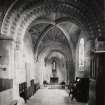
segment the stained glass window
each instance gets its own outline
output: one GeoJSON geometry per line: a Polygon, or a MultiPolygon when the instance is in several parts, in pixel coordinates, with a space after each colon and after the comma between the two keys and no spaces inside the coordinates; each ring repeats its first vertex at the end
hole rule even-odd
{"type": "Polygon", "coordinates": [[[82,38],[80,39],[79,48],[79,70],[82,71],[84,70],[84,39],[82,38]]]}

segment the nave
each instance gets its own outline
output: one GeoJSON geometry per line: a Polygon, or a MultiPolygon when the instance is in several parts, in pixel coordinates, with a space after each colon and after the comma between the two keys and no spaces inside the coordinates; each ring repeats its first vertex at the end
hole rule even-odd
{"type": "Polygon", "coordinates": [[[105,24],[104,11],[104,0],[0,0],[0,105],[25,105],[23,104],[31,105],[82,105],[82,103],[78,103],[74,100],[72,101],[67,92],[62,89],[42,89],[43,84],[52,85],[65,85],[65,87],[75,86],[79,92],[76,97],[79,101],[77,102],[85,102],[89,105],[105,105],[105,96],[104,92],[105,86],[105,80],[104,76],[105,72],[105,29],[104,22],[105,24]],[[79,86],[77,86],[75,82],[78,77],[79,81],[79,86]]]}
{"type": "Polygon", "coordinates": [[[38,90],[36,94],[35,95],[31,97],[29,101],[27,101],[26,105],[86,105],[86,103],[82,103],[76,102],[76,100],[75,99],[71,101],[71,97],[68,95],[67,91],[66,91],[62,89],[49,89],[46,88],[38,90]]]}

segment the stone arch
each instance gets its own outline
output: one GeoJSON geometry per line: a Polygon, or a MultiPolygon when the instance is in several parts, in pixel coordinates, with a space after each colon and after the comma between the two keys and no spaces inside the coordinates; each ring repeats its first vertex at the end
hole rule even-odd
{"type": "Polygon", "coordinates": [[[67,61],[69,61],[69,59],[66,54],[62,51],[55,49],[54,51],[54,49],[50,51],[49,52],[46,58],[47,60],[49,56],[54,52],[56,52],[62,54],[67,61]]]}
{"type": "Polygon", "coordinates": [[[41,4],[37,4],[37,1],[32,0],[27,2],[19,1],[17,0],[8,11],[4,19],[2,24],[1,33],[5,35],[13,35],[13,37],[18,39],[19,40],[24,36],[25,32],[30,24],[31,24],[33,20],[37,19],[39,17],[47,15],[51,13],[52,12],[59,13],[59,14],[63,13],[67,15],[71,18],[71,22],[73,20],[75,20],[75,22],[81,24],[81,26],[85,27],[91,35],[95,35],[100,33],[101,34],[100,32],[96,32],[97,30],[95,29],[100,29],[101,32],[100,26],[101,27],[99,23],[98,25],[98,20],[95,15],[93,10],[92,12],[85,4],[86,3],[79,2],[81,1],[77,1],[71,0],[72,1],[63,2],[63,0],[62,1],[56,0],[54,2],[49,0],[45,1],[41,4]],[[87,19],[87,17],[88,13],[89,15],[87,19]],[[54,7],[56,8],[53,8],[54,7]]]}
{"type": "MultiPolygon", "coordinates": [[[[63,52],[58,50],[59,51],[55,50],[52,50],[50,54],[50,51],[45,58],[45,61],[48,61],[49,59],[56,58],[61,59],[60,56],[62,56],[63,57],[65,61],[67,60],[67,56],[66,58],[63,52]]],[[[65,62],[65,63],[66,63],[66,62],[65,62]]]]}
{"type": "MultiPolygon", "coordinates": [[[[67,72],[67,76],[66,79],[68,80],[69,78],[72,81],[72,78],[74,78],[74,75],[75,75],[75,70],[74,69],[72,69],[72,67],[74,64],[73,64],[73,61],[72,58],[70,58],[68,57],[69,55],[68,56],[69,52],[68,53],[66,51],[59,48],[51,48],[50,50],[49,48],[44,49],[43,53],[40,55],[41,57],[39,58],[39,60],[38,60],[40,62],[40,59],[44,58],[42,56],[44,55],[44,57],[45,59],[48,59],[49,56],[51,56],[51,59],[52,57],[57,57],[59,59],[59,56],[56,55],[56,56],[51,56],[53,53],[56,53],[56,52],[60,54],[64,57],[64,60],[65,60],[65,66],[67,67],[65,68],[65,72],[67,72]],[[70,72],[70,75],[69,75],[70,72]],[[45,53],[45,52],[47,52],[45,53]],[[50,53],[50,52],[52,52],[50,53]],[[48,53],[46,54],[46,53],[48,53]],[[49,51],[48,51],[49,50],[49,51]]],[[[48,63],[51,63],[50,60],[47,61],[48,63]]],[[[47,65],[47,63],[44,64],[47,65]]]]}
{"type": "Polygon", "coordinates": [[[48,47],[48,46],[47,47],[41,50],[41,52],[38,53],[38,56],[40,56],[42,53],[45,53],[48,50],[49,51],[50,49],[52,51],[54,50],[54,51],[62,51],[65,52],[67,56],[69,56],[68,58],[70,58],[71,54],[69,50],[66,50],[66,48],[65,49],[63,49],[64,48],[64,45],[63,44],[61,44],[60,45],[56,43],[56,48],[55,47],[51,47],[51,45],[53,46],[51,42],[48,47]],[[62,47],[60,47],[61,45],[62,47]],[[64,50],[64,51],[63,50],[64,50]]]}

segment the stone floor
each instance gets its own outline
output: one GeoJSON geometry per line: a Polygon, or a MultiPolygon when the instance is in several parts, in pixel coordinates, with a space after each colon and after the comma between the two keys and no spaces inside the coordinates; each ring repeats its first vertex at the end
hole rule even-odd
{"type": "Polygon", "coordinates": [[[26,104],[27,105],[87,105],[83,103],[79,103],[75,101],[76,100],[71,101],[69,95],[68,97],[68,93],[64,90],[58,89],[41,89],[39,90],[38,90],[36,94],[33,96],[31,98],[26,104]]]}

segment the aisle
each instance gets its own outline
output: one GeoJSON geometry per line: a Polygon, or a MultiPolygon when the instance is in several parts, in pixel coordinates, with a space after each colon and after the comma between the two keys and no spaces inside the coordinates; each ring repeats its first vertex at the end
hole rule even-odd
{"type": "Polygon", "coordinates": [[[68,93],[64,90],[58,89],[41,89],[32,97],[31,98],[27,103],[26,105],[87,105],[82,103],[78,103],[74,100],[75,101],[71,101],[69,95],[68,97],[68,93]]]}

